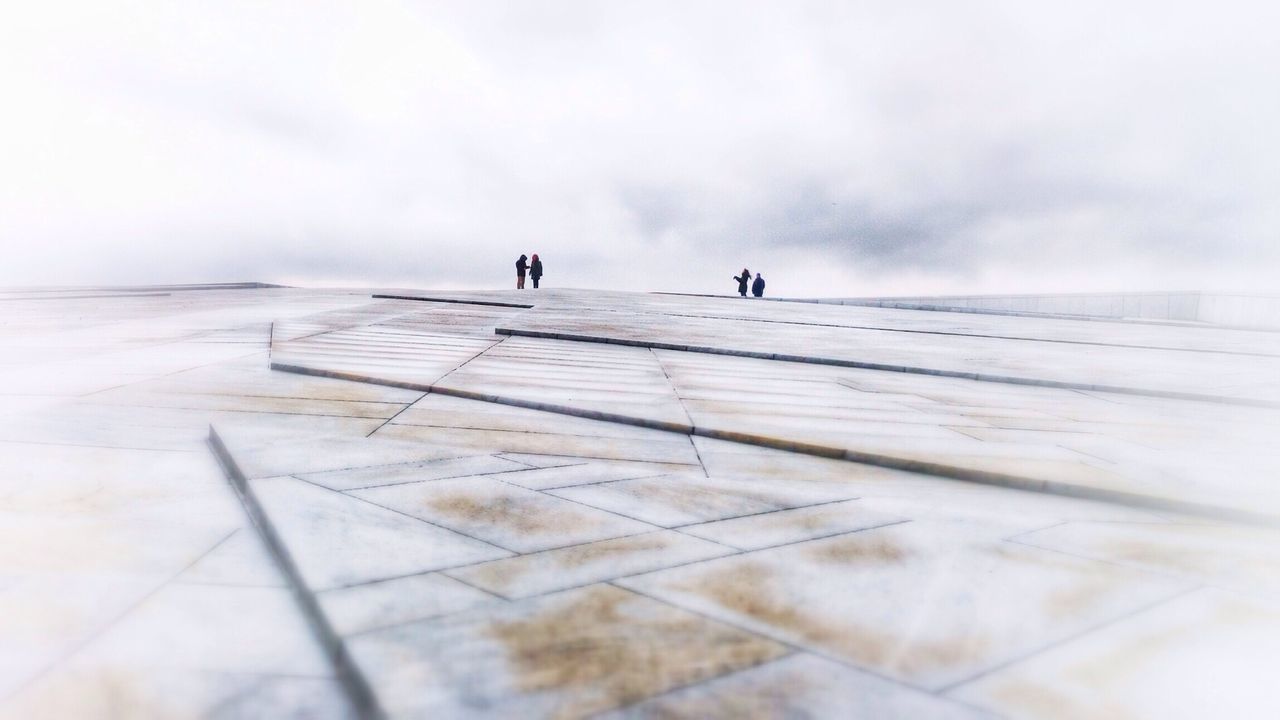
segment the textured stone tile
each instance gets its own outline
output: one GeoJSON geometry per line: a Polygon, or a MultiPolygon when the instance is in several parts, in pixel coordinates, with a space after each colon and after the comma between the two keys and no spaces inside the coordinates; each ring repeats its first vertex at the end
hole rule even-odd
{"type": "Polygon", "coordinates": [[[149,597],[85,649],[86,657],[97,662],[139,669],[157,667],[252,673],[283,673],[301,675],[325,675],[331,672],[330,665],[297,608],[296,601],[288,589],[187,585],[170,584],[149,597]]]}
{"type": "Polygon", "coordinates": [[[317,599],[335,631],[342,635],[350,634],[469,609],[479,606],[499,602],[493,596],[439,573],[410,576],[345,588],[327,590],[318,594],[317,599]]]}
{"type": "Polygon", "coordinates": [[[534,468],[553,467],[561,467],[584,464],[592,460],[575,456],[551,454],[536,454],[505,452],[499,455],[534,468]]]}
{"type": "Polygon", "coordinates": [[[0,718],[18,720],[110,720],[121,717],[166,720],[177,718],[256,718],[303,717],[319,720],[342,720],[356,717],[336,681],[330,678],[156,668],[140,669],[74,660],[50,672],[31,687],[0,705],[0,718]]]}
{"type": "Polygon", "coordinates": [[[1132,717],[1136,718],[1273,717],[1280,715],[1280,697],[1274,691],[1274,669],[1280,660],[1280,609],[1225,592],[1204,590],[1184,596],[991,673],[953,691],[951,695],[1013,717],[1062,718],[1097,717],[1132,717]]]}
{"type": "MultiPolygon", "coordinates": [[[[604,423],[589,418],[504,405],[497,405],[433,394],[397,417],[393,423],[438,427],[448,427],[515,432],[549,432],[590,437],[609,437],[632,438],[651,436],[655,431],[626,424],[604,423]],[[450,402],[443,402],[434,398],[445,398],[450,402]]],[[[586,393],[582,387],[575,387],[570,398],[563,391],[538,391],[528,388],[507,388],[487,386],[483,384],[458,384],[452,376],[441,386],[526,401],[569,406],[580,410],[627,414],[671,422],[687,422],[687,418],[677,404],[674,410],[642,406],[641,410],[627,411],[615,393],[599,393],[604,399],[592,402],[582,397],[586,393]]]]}
{"type": "Polygon", "coordinates": [[[859,502],[868,509],[923,520],[933,520],[964,525],[993,539],[1000,539],[1074,520],[1110,522],[1162,523],[1166,518],[1153,512],[1110,503],[1075,499],[943,479],[920,475],[907,475],[895,481],[863,485],[859,502]]]}
{"type": "Polygon", "coordinates": [[[508,598],[526,597],[732,553],[732,548],[671,531],[657,531],[498,560],[449,571],[450,575],[508,598]]]}
{"type": "Polygon", "coordinates": [[[1072,522],[1016,537],[1017,542],[1033,546],[1183,577],[1233,590],[1280,599],[1280,533],[1270,529],[1200,523],[1170,523],[1072,522]]]}
{"type": "Polygon", "coordinates": [[[243,693],[231,697],[211,707],[206,716],[210,720],[267,720],[284,717],[295,717],[310,720],[354,720],[359,716],[350,703],[345,691],[337,680],[328,678],[288,677],[264,677],[243,693]]]}
{"type": "Polygon", "coordinates": [[[460,457],[387,465],[382,465],[297,475],[304,479],[337,490],[347,490],[367,487],[428,481],[440,479],[495,473],[502,473],[528,469],[523,464],[492,455],[469,455],[460,457]]]}
{"type": "Polygon", "coordinates": [[[856,500],[852,500],[761,514],[685,527],[682,532],[744,550],[752,550],[822,537],[899,522],[908,519],[900,516],[869,510],[856,500]]]}
{"type": "Polygon", "coordinates": [[[6,697],[25,685],[112,624],[165,582],[163,577],[106,571],[97,573],[85,569],[79,572],[57,572],[33,574],[0,572],[0,636],[0,698],[6,697]]]}
{"type": "Polygon", "coordinates": [[[336,416],[388,419],[405,408],[405,404],[380,402],[271,397],[229,394],[211,394],[145,391],[130,387],[108,393],[100,393],[85,401],[95,404],[123,405],[138,408],[173,408],[197,410],[220,410],[242,412],[336,416]]]}
{"type": "Polygon", "coordinates": [[[971,719],[995,717],[987,712],[911,689],[806,653],[801,653],[663,695],[602,717],[609,720],[642,719],[736,720],[740,718],[924,718],[971,719]]]}
{"type": "Polygon", "coordinates": [[[518,552],[529,552],[648,531],[652,526],[611,513],[505,483],[486,477],[475,477],[352,491],[354,495],[396,510],[518,552]]]}
{"type": "Polygon", "coordinates": [[[675,468],[682,467],[656,463],[611,463],[595,461],[584,464],[561,467],[530,469],[504,475],[503,481],[531,489],[540,490],[668,474],[675,468]]]}
{"type": "Polygon", "coordinates": [[[651,430],[643,437],[628,438],[608,437],[596,437],[548,432],[501,431],[440,427],[421,427],[409,425],[390,424],[378,431],[378,436],[468,449],[477,452],[566,455],[590,459],[684,464],[696,467],[698,462],[696,454],[686,438],[675,434],[651,430]]]}
{"type": "Polygon", "coordinates": [[[278,436],[264,435],[255,427],[238,424],[234,426],[217,425],[217,431],[246,477],[257,478],[307,474],[393,464],[429,461],[457,457],[470,454],[419,442],[398,441],[381,436],[366,440],[366,432],[349,435],[334,435],[322,432],[303,433],[287,432],[278,436]]]}
{"type": "Polygon", "coordinates": [[[351,640],[351,649],[391,715],[407,718],[477,717],[581,717],[645,699],[659,693],[764,662],[786,653],[785,646],[611,586],[594,586],[518,603],[496,612],[469,613],[362,635],[351,640]]]}
{"type": "Polygon", "coordinates": [[[364,327],[344,329],[276,343],[272,358],[274,362],[300,366],[327,371],[355,374],[394,381],[430,385],[456,367],[495,344],[498,340],[408,332],[386,328],[364,327]]]}
{"type": "Polygon", "coordinates": [[[555,495],[623,514],[657,525],[667,527],[753,514],[856,496],[856,491],[845,486],[814,483],[760,480],[745,476],[733,479],[703,477],[689,473],[685,473],[549,491],[555,495]]]}
{"type": "Polygon", "coordinates": [[[198,584],[235,585],[269,587],[281,587],[285,585],[285,579],[273,559],[268,555],[256,530],[250,525],[246,524],[176,577],[176,582],[198,584]]]}
{"type": "Polygon", "coordinates": [[[492,545],[337,492],[287,477],[251,481],[253,489],[280,535],[308,586],[316,590],[366,582],[502,557],[507,552],[492,545]]]}
{"type": "Polygon", "coordinates": [[[943,687],[1178,593],[1188,584],[1103,563],[967,536],[964,529],[929,523],[906,523],[705,562],[618,581],[622,585],[778,637],[930,690],[943,687]]]}

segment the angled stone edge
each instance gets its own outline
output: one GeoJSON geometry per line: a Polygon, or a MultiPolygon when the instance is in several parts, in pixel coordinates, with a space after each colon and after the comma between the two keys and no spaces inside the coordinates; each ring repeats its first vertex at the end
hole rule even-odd
{"type": "Polygon", "coordinates": [[[213,426],[209,428],[208,445],[226,475],[269,553],[283,574],[306,621],[333,667],[336,675],[358,716],[368,720],[381,720],[386,717],[365,677],[352,658],[344,642],[332,627],[313,594],[307,587],[295,563],[240,467],[213,426]]]}
{"type": "MultiPolygon", "coordinates": [[[[1201,329],[1236,330],[1267,332],[1280,332],[1280,326],[1263,326],[1213,323],[1194,321],[1130,317],[1111,317],[1063,313],[1004,310],[958,306],[895,302],[890,300],[862,299],[761,297],[748,299],[773,302],[881,308],[952,313],[991,315],[1142,325],[1189,327],[1201,329]]],[[[661,295],[739,300],[739,296],[732,294],[689,293],[653,291],[652,295],[661,295]]]]}
{"type": "Polygon", "coordinates": [[[495,334],[579,342],[621,345],[788,362],[792,362],[935,376],[989,382],[1061,389],[1113,393],[1157,398],[1276,409],[1280,409],[1280,402],[1205,394],[1040,379],[868,362],[826,357],[764,352],[706,346],[687,345],[568,333],[552,332],[496,327],[495,334]]]}
{"type": "Polygon", "coordinates": [[[988,471],[942,463],[898,457],[765,435],[691,425],[514,398],[448,387],[405,383],[355,374],[276,363],[271,363],[272,370],[414,389],[424,392],[640,427],[743,444],[924,474],[961,481],[1031,492],[1103,502],[1148,510],[1171,512],[1244,524],[1272,527],[1280,526],[1280,516],[1156,496],[988,471]]]}
{"type": "Polygon", "coordinates": [[[372,294],[371,297],[375,299],[390,299],[457,304],[531,309],[535,305],[492,301],[468,300],[432,297],[388,294],[372,294]]]}

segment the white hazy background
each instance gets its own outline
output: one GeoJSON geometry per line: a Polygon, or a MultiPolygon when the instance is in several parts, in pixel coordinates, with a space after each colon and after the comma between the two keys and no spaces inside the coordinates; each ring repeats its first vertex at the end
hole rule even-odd
{"type": "Polygon", "coordinates": [[[774,296],[1173,289],[1272,290],[1280,265],[1280,4],[1257,2],[823,2],[168,2],[8,2],[0,26],[0,286],[236,281],[455,288],[507,287],[519,253],[542,255],[550,286],[733,292],[732,275],[745,265],[764,274],[774,296]]]}

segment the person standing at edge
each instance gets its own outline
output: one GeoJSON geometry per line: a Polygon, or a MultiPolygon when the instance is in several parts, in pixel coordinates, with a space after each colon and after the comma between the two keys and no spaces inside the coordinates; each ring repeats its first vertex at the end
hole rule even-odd
{"type": "Polygon", "coordinates": [[[738,291],[742,297],[746,297],[748,286],[751,280],[751,275],[748,269],[744,267],[741,276],[735,276],[733,279],[738,282],[738,291]]]}
{"type": "MultiPolygon", "coordinates": [[[[752,294],[757,298],[762,297],[765,286],[765,282],[761,275],[757,272],[755,280],[752,286],[752,294]]],[[[536,286],[536,279],[535,281],[535,288],[536,286]]]]}
{"type": "Polygon", "coordinates": [[[523,253],[516,262],[517,280],[517,289],[524,289],[527,266],[527,257],[523,253]]]}
{"type": "Polygon", "coordinates": [[[543,267],[538,255],[535,252],[532,256],[532,260],[530,268],[530,276],[532,280],[534,289],[539,288],[539,281],[543,274],[543,267]]]}

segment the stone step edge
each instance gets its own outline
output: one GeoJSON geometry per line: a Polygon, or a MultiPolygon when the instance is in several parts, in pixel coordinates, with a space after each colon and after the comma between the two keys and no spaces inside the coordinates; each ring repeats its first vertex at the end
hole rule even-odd
{"type": "Polygon", "coordinates": [[[495,334],[522,337],[626,346],[779,361],[894,372],[1038,387],[1119,394],[1166,399],[1276,409],[1280,409],[1280,402],[1205,394],[1051,380],[878,363],[826,357],[763,352],[696,345],[688,345],[602,336],[496,327],[495,334]]]}
{"type": "Polygon", "coordinates": [[[939,462],[914,459],[793,440],[774,436],[713,428],[509,397],[445,386],[382,378],[354,373],[272,362],[270,370],[399,388],[607,422],[713,439],[923,474],[966,482],[1051,495],[1102,502],[1147,510],[1177,513],[1250,525],[1280,526],[1280,517],[1270,514],[1158,496],[976,469],[939,462]]]}
{"type": "MultiPolygon", "coordinates": [[[[1228,330],[1275,333],[1280,331],[1280,326],[1224,324],[1199,321],[1133,317],[1088,315],[1058,312],[1043,312],[1008,310],[922,303],[896,302],[889,300],[866,299],[761,297],[748,299],[774,302],[853,307],[864,307],[920,311],[1005,316],[1094,322],[1181,327],[1214,330],[1228,330]]],[[[688,293],[655,291],[650,294],[739,300],[740,296],[733,294],[688,293]]]]}
{"type": "Polygon", "coordinates": [[[312,592],[307,586],[285,544],[253,490],[251,485],[214,426],[210,424],[207,443],[230,483],[268,552],[284,576],[294,598],[298,604],[306,622],[335,671],[336,676],[359,718],[370,720],[380,720],[386,716],[368,682],[350,654],[344,641],[333,628],[312,592]]]}
{"type": "Polygon", "coordinates": [[[375,299],[390,299],[442,303],[486,306],[530,309],[535,305],[492,301],[468,300],[420,296],[389,294],[372,294],[371,297],[375,299]]]}

